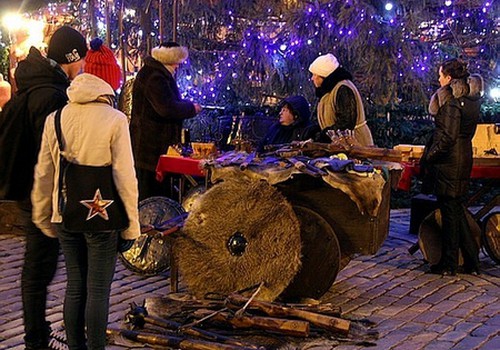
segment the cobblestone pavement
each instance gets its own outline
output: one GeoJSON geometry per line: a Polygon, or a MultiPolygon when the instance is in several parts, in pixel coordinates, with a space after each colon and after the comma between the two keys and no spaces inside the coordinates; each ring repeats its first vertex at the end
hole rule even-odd
{"type": "MultiPolygon", "coordinates": [[[[416,349],[439,350],[444,349],[469,350],[475,349],[488,350],[500,349],[500,267],[481,253],[482,275],[472,276],[460,274],[455,277],[443,277],[424,273],[428,267],[423,263],[420,252],[410,256],[408,249],[416,240],[416,236],[408,234],[409,210],[392,210],[389,236],[377,255],[359,257],[351,261],[347,267],[339,273],[336,281],[324,299],[341,307],[344,317],[365,318],[376,323],[380,336],[373,349],[416,349]]],[[[0,235],[0,332],[0,349],[23,349],[22,342],[23,333],[20,288],[20,278],[24,247],[23,233],[16,232],[15,226],[0,235]]],[[[109,320],[112,326],[123,328],[123,317],[131,302],[142,303],[145,297],[163,296],[169,292],[168,274],[146,277],[131,273],[119,262],[112,287],[111,307],[109,320]]],[[[61,256],[60,267],[56,277],[51,286],[47,310],[48,317],[54,328],[62,327],[62,303],[65,286],[65,272],[61,256]]],[[[342,342],[338,345],[310,344],[307,349],[326,349],[357,350],[365,347],[342,342]]],[[[109,346],[114,350],[126,348],[118,346],[109,346]]]]}

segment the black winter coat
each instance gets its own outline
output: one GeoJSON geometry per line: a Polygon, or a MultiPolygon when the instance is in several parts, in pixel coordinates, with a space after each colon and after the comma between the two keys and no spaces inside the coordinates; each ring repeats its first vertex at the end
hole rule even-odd
{"type": "Polygon", "coordinates": [[[196,115],[194,104],[181,98],[175,79],[162,63],[148,56],[144,61],[144,65],[138,73],[135,79],[133,88],[132,111],[130,128],[132,145],[136,167],[151,171],[155,171],[158,160],[161,155],[166,153],[169,146],[180,142],[182,123],[184,119],[190,118],[196,115]]]}
{"type": "Polygon", "coordinates": [[[427,175],[424,179],[424,186],[431,189],[434,194],[456,198],[465,195],[468,190],[473,161],[472,142],[480,112],[481,100],[478,94],[473,93],[466,96],[455,95],[449,85],[440,89],[438,98],[445,103],[441,104],[435,118],[435,130],[425,149],[422,161],[427,175]]]}
{"type": "Polygon", "coordinates": [[[39,150],[46,117],[52,112],[64,106],[67,102],[66,90],[70,83],[66,74],[57,63],[43,57],[38,49],[31,47],[28,55],[25,60],[21,61],[16,69],[15,78],[18,89],[16,96],[30,90],[27,102],[27,113],[24,117],[22,129],[15,131],[23,137],[12,137],[10,142],[7,142],[8,146],[18,151],[11,157],[19,158],[11,163],[16,169],[4,169],[5,173],[12,174],[11,178],[6,180],[9,184],[11,197],[16,199],[23,200],[29,198],[33,184],[34,170],[39,150]]]}

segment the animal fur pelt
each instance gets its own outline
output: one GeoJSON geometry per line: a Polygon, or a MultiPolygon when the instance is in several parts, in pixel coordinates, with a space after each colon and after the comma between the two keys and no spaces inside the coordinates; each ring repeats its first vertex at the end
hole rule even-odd
{"type": "MultiPolygon", "coordinates": [[[[328,171],[328,175],[322,177],[323,180],[332,187],[340,190],[348,195],[351,200],[355,203],[362,214],[366,213],[371,216],[377,216],[382,200],[382,191],[386,182],[383,176],[375,171],[372,176],[364,177],[349,173],[328,171]]],[[[263,180],[272,185],[284,182],[290,178],[295,174],[300,173],[295,167],[283,168],[275,166],[273,167],[255,167],[242,171],[237,167],[218,167],[212,168],[212,174],[211,181],[216,182],[225,179],[240,178],[251,179],[254,181],[258,179],[263,180]]]]}
{"type": "Polygon", "coordinates": [[[351,200],[356,204],[361,214],[367,214],[371,216],[377,216],[382,200],[382,191],[386,182],[381,174],[375,174],[370,177],[363,177],[353,174],[338,173],[330,171],[328,171],[328,175],[323,178],[329,185],[340,190],[348,195],[351,200]]]}
{"type": "Polygon", "coordinates": [[[174,252],[181,274],[191,293],[200,298],[209,293],[219,293],[223,295],[257,285],[264,281],[264,286],[256,298],[260,300],[271,301],[278,297],[291,281],[301,266],[300,254],[301,250],[300,224],[291,206],[279,192],[265,181],[231,179],[217,184],[199,197],[193,204],[180,236],[175,239],[174,252]],[[240,256],[231,254],[228,244],[238,233],[248,243],[240,256]]]}
{"type": "Polygon", "coordinates": [[[451,80],[450,84],[439,88],[431,97],[429,105],[429,113],[432,115],[436,115],[440,107],[441,107],[453,98],[460,98],[466,96],[474,97],[482,95],[483,85],[483,80],[481,76],[477,74],[473,74],[467,80],[461,79],[455,79],[451,80]]]}

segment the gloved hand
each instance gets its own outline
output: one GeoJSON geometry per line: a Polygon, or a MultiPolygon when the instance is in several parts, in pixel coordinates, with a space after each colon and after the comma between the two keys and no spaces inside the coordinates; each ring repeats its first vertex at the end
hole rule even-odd
{"type": "Polygon", "coordinates": [[[136,240],[129,240],[119,237],[118,240],[118,252],[123,253],[127,251],[131,248],[135,241],[136,240]]]}

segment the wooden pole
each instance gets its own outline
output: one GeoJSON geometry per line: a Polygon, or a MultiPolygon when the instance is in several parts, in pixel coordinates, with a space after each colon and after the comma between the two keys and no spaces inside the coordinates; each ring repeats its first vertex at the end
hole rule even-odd
{"type": "MultiPolygon", "coordinates": [[[[255,308],[265,313],[270,316],[279,317],[293,317],[302,319],[324,329],[345,334],[349,334],[350,325],[350,321],[335,317],[320,314],[308,311],[283,306],[273,303],[257,301],[254,300],[250,302],[250,308],[255,308]]],[[[231,304],[237,306],[245,304],[248,300],[248,299],[237,294],[233,294],[228,297],[228,307],[231,307],[231,304]]]]}
{"type": "Polygon", "coordinates": [[[143,316],[144,322],[164,328],[169,330],[173,330],[183,335],[187,335],[201,338],[205,340],[238,346],[244,347],[250,349],[260,349],[259,347],[236,339],[231,338],[212,332],[198,328],[193,327],[191,328],[182,328],[181,324],[177,322],[157,317],[151,316],[143,316]]]}
{"type": "Polygon", "coordinates": [[[105,11],[106,31],[106,44],[110,49],[111,47],[111,31],[110,14],[110,10],[109,8],[112,4],[112,2],[108,0],[105,4],[105,11]]]}
{"type": "Polygon", "coordinates": [[[113,336],[121,336],[134,341],[140,342],[172,348],[187,350],[255,350],[239,346],[212,342],[185,338],[146,332],[141,332],[129,330],[108,328],[107,330],[107,334],[113,336]]]}
{"type": "Polygon", "coordinates": [[[126,60],[128,52],[127,49],[126,44],[127,46],[127,41],[125,37],[123,19],[124,9],[125,5],[125,1],[123,0],[122,0],[120,6],[119,13],[118,11],[119,41],[122,51],[121,55],[121,59],[122,73],[123,83],[124,85],[127,79],[127,68],[126,64],[127,60],[126,60]]]}
{"type": "Polygon", "coordinates": [[[172,39],[175,43],[177,40],[177,35],[178,17],[178,2],[177,0],[173,0],[173,22],[172,35],[172,39]]]}
{"type": "Polygon", "coordinates": [[[12,31],[10,29],[9,31],[9,43],[8,52],[9,64],[7,80],[11,85],[11,94],[13,95],[17,90],[17,85],[15,81],[14,74],[15,69],[17,66],[17,61],[15,55],[15,43],[13,37],[12,31]]]}
{"type": "Polygon", "coordinates": [[[234,316],[228,313],[220,312],[215,313],[210,310],[205,310],[201,309],[194,312],[195,317],[205,317],[210,316],[210,320],[223,323],[228,324],[237,329],[242,329],[255,328],[285,335],[300,337],[308,337],[310,329],[309,322],[301,320],[293,320],[273,317],[253,316],[234,316]]]}
{"type": "Polygon", "coordinates": [[[161,0],[158,1],[159,13],[159,43],[163,42],[164,36],[164,26],[163,15],[164,17],[163,8],[163,1],[161,0]]]}
{"type": "Polygon", "coordinates": [[[89,0],[89,14],[91,22],[91,37],[93,38],[97,37],[97,25],[95,13],[95,0],[89,0]]]}
{"type": "Polygon", "coordinates": [[[145,43],[143,44],[145,47],[145,52],[147,56],[151,51],[152,43],[152,36],[150,35],[151,31],[151,13],[150,9],[151,1],[153,0],[149,0],[147,4],[145,9],[141,7],[138,9],[140,13],[140,25],[146,35],[145,36],[145,43]]]}

